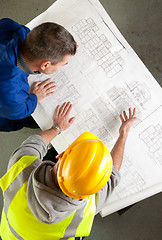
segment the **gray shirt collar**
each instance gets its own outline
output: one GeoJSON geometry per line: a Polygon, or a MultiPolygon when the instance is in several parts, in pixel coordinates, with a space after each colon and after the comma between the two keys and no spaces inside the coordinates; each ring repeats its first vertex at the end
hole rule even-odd
{"type": "Polygon", "coordinates": [[[23,55],[22,50],[20,45],[18,46],[17,61],[17,67],[23,71],[24,72],[28,74],[39,74],[42,72],[36,71],[33,72],[29,67],[23,55]]]}

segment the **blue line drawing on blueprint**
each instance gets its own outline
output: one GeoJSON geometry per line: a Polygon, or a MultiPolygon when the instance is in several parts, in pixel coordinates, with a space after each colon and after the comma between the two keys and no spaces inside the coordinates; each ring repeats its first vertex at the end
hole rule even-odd
{"type": "Polygon", "coordinates": [[[111,48],[112,46],[110,42],[104,34],[100,35],[99,34],[98,32],[99,28],[91,18],[87,18],[89,19],[84,19],[80,21],[72,27],[72,30],[77,34],[81,41],[81,42],[90,53],[92,57],[96,60],[98,65],[105,71],[108,77],[112,77],[118,73],[123,69],[124,60],[121,57],[118,52],[114,52],[114,53],[111,52],[111,48]]]}
{"type": "Polygon", "coordinates": [[[139,136],[141,140],[143,140],[146,145],[148,148],[149,154],[151,155],[152,159],[154,162],[159,164],[162,165],[162,126],[159,125],[161,124],[158,124],[154,126],[152,125],[150,126],[142,132],[141,132],[139,136]]]}
{"type": "Polygon", "coordinates": [[[121,178],[121,180],[119,184],[114,191],[115,194],[121,199],[122,199],[142,190],[144,187],[146,183],[145,182],[141,175],[137,171],[133,166],[131,162],[126,155],[125,157],[124,155],[123,161],[124,165],[123,163],[120,170],[121,178]]]}

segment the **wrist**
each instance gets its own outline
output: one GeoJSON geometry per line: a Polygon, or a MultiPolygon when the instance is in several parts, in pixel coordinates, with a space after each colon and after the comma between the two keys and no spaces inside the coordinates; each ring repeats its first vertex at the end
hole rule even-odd
{"type": "Polygon", "coordinates": [[[50,128],[53,129],[57,130],[57,131],[59,135],[62,131],[59,125],[57,124],[52,124],[54,125],[50,128]]]}
{"type": "Polygon", "coordinates": [[[127,138],[128,132],[129,131],[125,131],[123,130],[119,133],[119,137],[122,138],[127,138]]]}

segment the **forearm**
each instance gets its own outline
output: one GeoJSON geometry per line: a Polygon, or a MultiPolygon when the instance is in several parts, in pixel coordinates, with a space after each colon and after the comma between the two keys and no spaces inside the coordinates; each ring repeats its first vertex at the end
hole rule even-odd
{"type": "Polygon", "coordinates": [[[120,173],[116,170],[115,166],[114,168],[113,166],[111,175],[108,181],[102,189],[98,192],[97,203],[96,214],[100,212],[102,210],[106,203],[109,198],[113,192],[116,186],[119,184],[120,180],[120,173]]]}
{"type": "Polygon", "coordinates": [[[125,144],[127,137],[127,133],[121,133],[118,138],[111,152],[111,155],[113,160],[113,164],[118,171],[119,171],[122,163],[124,151],[125,144]]]}
{"type": "Polygon", "coordinates": [[[52,140],[54,138],[59,134],[59,130],[55,128],[50,128],[52,129],[49,129],[39,133],[37,134],[39,135],[43,138],[46,143],[47,146],[52,140]]]}

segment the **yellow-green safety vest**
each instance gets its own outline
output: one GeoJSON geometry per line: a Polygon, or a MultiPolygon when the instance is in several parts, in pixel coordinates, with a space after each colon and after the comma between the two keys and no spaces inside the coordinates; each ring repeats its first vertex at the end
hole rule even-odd
{"type": "Polygon", "coordinates": [[[95,195],[93,195],[87,198],[87,203],[83,211],[83,217],[76,228],[75,235],[70,236],[70,227],[72,222],[76,221],[75,216],[78,214],[76,209],[70,216],[58,223],[52,224],[48,224],[40,222],[32,213],[28,205],[27,200],[27,191],[28,179],[33,169],[33,163],[38,162],[37,157],[33,156],[24,156],[18,160],[7,172],[0,180],[0,185],[2,189],[3,193],[4,201],[4,206],[1,219],[0,233],[2,240],[14,240],[18,239],[31,240],[55,240],[64,239],[73,240],[74,237],[87,236],[90,234],[91,229],[96,210],[95,195]],[[21,177],[22,181],[19,187],[16,183],[17,178],[21,177]]]}

